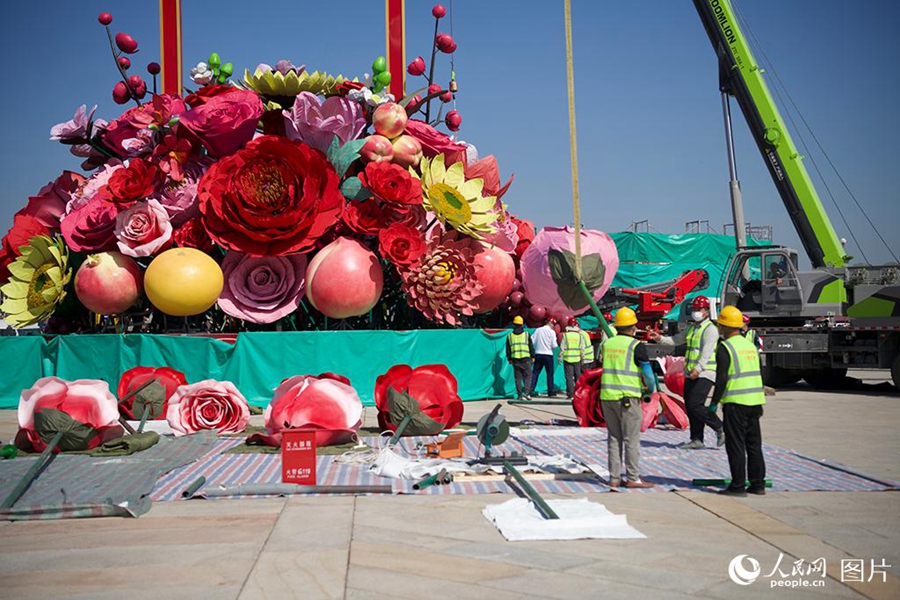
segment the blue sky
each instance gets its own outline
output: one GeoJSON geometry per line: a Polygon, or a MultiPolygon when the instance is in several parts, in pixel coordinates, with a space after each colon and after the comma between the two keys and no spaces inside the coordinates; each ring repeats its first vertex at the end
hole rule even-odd
{"type": "MultiPolygon", "coordinates": [[[[690,0],[653,0],[646,2],[608,2],[573,0],[576,93],[583,224],[608,232],[627,230],[632,221],[649,219],[653,229],[668,233],[683,232],[686,220],[707,219],[718,229],[731,219],[721,110],[714,54],[690,0]]],[[[900,56],[900,3],[876,0],[862,5],[842,0],[742,0],[740,6],[779,75],[848,185],[897,254],[900,246],[900,179],[895,175],[900,159],[900,117],[896,108],[900,82],[895,62],[900,56]]],[[[572,222],[562,1],[456,0],[452,5],[453,33],[459,47],[454,59],[460,90],[456,104],[464,119],[460,137],[498,158],[503,177],[515,171],[516,180],[506,198],[514,212],[543,226],[572,222]]],[[[79,161],[62,146],[48,140],[50,126],[70,118],[79,104],[99,104],[97,115],[111,120],[123,111],[110,98],[116,75],[105,34],[95,17],[104,10],[114,14],[113,30],[130,33],[140,44],[133,73],[159,57],[158,1],[37,0],[6,5],[0,38],[6,70],[0,105],[7,120],[0,164],[4,184],[0,197],[0,227],[9,228],[13,214],[41,187],[65,169],[77,170],[79,161]]],[[[183,12],[185,70],[215,50],[236,69],[285,58],[328,72],[360,77],[385,47],[383,1],[301,2],[294,0],[185,2],[183,12]]],[[[736,143],[747,221],[774,226],[776,242],[802,248],[735,104],[736,143]]],[[[867,257],[874,262],[891,258],[818,151],[811,149],[867,257]]],[[[407,0],[407,60],[429,53],[433,22],[430,2],[407,0]]],[[[818,190],[840,236],[851,238],[823,186],[818,190]]],[[[436,71],[445,82],[449,79],[449,59],[441,55],[436,71]]],[[[862,256],[851,240],[849,253],[862,256]]],[[[440,29],[449,32],[449,15],[440,29]]]]}

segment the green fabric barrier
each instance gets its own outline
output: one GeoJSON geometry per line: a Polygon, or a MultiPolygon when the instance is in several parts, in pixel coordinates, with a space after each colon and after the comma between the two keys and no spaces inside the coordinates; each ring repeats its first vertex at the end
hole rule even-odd
{"type": "MultiPolygon", "coordinates": [[[[240,333],[235,344],[204,337],[149,335],[66,335],[46,340],[39,336],[0,337],[0,355],[7,357],[0,372],[0,409],[17,408],[21,390],[31,387],[37,378],[54,375],[66,380],[90,378],[107,380],[114,394],[122,372],[136,366],[168,366],[183,371],[191,384],[207,378],[232,381],[252,405],[265,406],[282,380],[293,375],[333,372],[348,377],[366,406],[374,404],[375,379],[395,364],[445,364],[458,380],[460,398],[464,400],[511,397],[515,394],[513,370],[505,359],[505,339],[508,331],[462,330],[420,330],[416,331],[349,331],[240,333]]],[[[556,387],[565,388],[563,369],[559,367],[554,371],[556,387]]],[[[538,386],[543,389],[545,379],[543,374],[538,386]]]]}

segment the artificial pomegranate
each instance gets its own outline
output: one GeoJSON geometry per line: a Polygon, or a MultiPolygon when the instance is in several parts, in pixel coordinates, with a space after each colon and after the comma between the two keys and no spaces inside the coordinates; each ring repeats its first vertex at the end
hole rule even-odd
{"type": "Polygon", "coordinates": [[[147,269],[144,282],[147,296],[153,305],[164,313],[174,316],[190,316],[200,314],[209,309],[217,300],[223,288],[224,280],[222,271],[218,263],[204,252],[193,248],[180,247],[168,250],[158,255],[151,263],[147,269]]]}
{"type": "Polygon", "coordinates": [[[306,295],[315,308],[330,318],[340,319],[365,314],[377,303],[383,288],[383,275],[378,258],[358,241],[344,237],[339,237],[316,254],[309,264],[306,275],[307,281],[306,295]]]}
{"type": "Polygon", "coordinates": [[[134,260],[118,252],[102,252],[89,255],[75,275],[74,284],[76,296],[85,307],[98,314],[119,314],[129,309],[141,295],[143,287],[143,272],[134,260]]]}

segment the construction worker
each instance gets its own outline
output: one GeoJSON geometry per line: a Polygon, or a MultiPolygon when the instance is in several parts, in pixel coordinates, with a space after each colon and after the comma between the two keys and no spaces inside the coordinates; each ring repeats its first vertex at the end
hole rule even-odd
{"type": "Polygon", "coordinates": [[[531,400],[532,362],[534,355],[533,344],[529,335],[524,329],[524,320],[520,315],[513,318],[513,331],[507,335],[506,354],[508,362],[513,365],[516,390],[518,399],[531,400]]]}
{"type": "MultiPolygon", "coordinates": [[[[637,320],[633,309],[625,307],[616,311],[615,324],[618,334],[604,342],[601,347],[603,372],[601,378],[600,397],[603,415],[607,425],[608,439],[608,466],[610,475],[609,486],[614,488],[621,486],[623,450],[626,475],[625,488],[648,488],[654,485],[641,480],[639,467],[640,449],[640,430],[642,419],[641,399],[643,394],[641,372],[650,372],[649,357],[645,345],[634,338],[637,320]]],[[[655,378],[649,376],[645,378],[651,391],[655,391],[655,378]]]]}
{"type": "Polygon", "coordinates": [[[533,393],[542,370],[546,370],[547,380],[548,397],[554,397],[554,349],[558,347],[556,332],[552,325],[556,322],[551,319],[534,331],[531,336],[534,352],[534,366],[531,383],[531,389],[533,393]]]}
{"type": "Polygon", "coordinates": [[[760,425],[765,397],[761,375],[759,354],[757,347],[740,334],[744,324],[741,311],[733,306],[724,306],[717,319],[718,328],[724,339],[719,345],[716,358],[716,384],[710,410],[715,411],[718,404],[722,404],[726,437],[726,448],[731,474],[731,484],[719,494],[745,497],[747,492],[759,495],[765,495],[765,464],[763,455],[760,425]],[[749,489],[745,483],[748,478],[750,483],[749,489]]]}
{"type": "Polygon", "coordinates": [[[581,334],[584,340],[584,350],[582,358],[582,373],[586,370],[594,368],[595,358],[596,354],[591,335],[585,330],[581,330],[581,334]]]}
{"type": "Polygon", "coordinates": [[[568,317],[567,326],[562,338],[558,362],[563,365],[566,382],[566,398],[571,399],[574,393],[575,383],[580,377],[582,372],[582,363],[584,358],[585,346],[590,344],[585,342],[585,337],[579,327],[577,320],[573,317],[568,317]]]}
{"type": "Polygon", "coordinates": [[[716,367],[715,351],[719,340],[718,332],[709,319],[710,301],[704,296],[696,296],[691,303],[691,315],[692,321],[684,331],[674,336],[662,336],[656,331],[649,332],[648,338],[666,346],[675,346],[686,344],[684,369],[685,377],[685,402],[690,425],[690,440],[678,447],[685,449],[704,449],[704,427],[708,426],[715,431],[717,437],[716,444],[718,448],[725,444],[725,435],[722,422],[716,414],[705,409],[706,400],[715,381],[716,367]]]}
{"type": "Polygon", "coordinates": [[[755,346],[761,353],[763,350],[763,346],[762,339],[756,331],[749,326],[750,318],[746,314],[742,315],[743,322],[743,326],[740,331],[741,335],[755,346]]]}

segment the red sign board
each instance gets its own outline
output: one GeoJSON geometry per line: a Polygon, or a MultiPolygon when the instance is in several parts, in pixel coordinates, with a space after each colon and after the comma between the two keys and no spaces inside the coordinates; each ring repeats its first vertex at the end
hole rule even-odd
{"type": "Polygon", "coordinates": [[[316,485],[317,481],[316,474],[316,449],[315,430],[282,430],[282,482],[287,483],[305,485],[316,485]]]}

